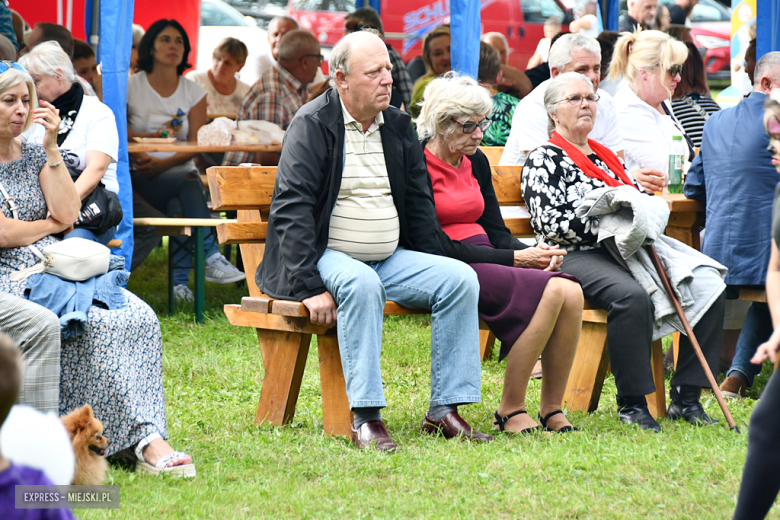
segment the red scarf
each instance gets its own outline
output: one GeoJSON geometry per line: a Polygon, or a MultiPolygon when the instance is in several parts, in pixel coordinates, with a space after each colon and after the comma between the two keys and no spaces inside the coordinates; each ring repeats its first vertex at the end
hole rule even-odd
{"type": "Polygon", "coordinates": [[[597,156],[600,159],[607,165],[609,169],[619,177],[620,181],[611,176],[592,162],[588,157],[572,144],[565,139],[556,131],[549,140],[548,142],[561,148],[570,158],[580,170],[590,177],[603,181],[607,185],[611,187],[617,187],[625,184],[634,187],[636,187],[626,174],[625,169],[619,158],[613,151],[597,142],[589,139],[587,140],[588,144],[597,156]]]}

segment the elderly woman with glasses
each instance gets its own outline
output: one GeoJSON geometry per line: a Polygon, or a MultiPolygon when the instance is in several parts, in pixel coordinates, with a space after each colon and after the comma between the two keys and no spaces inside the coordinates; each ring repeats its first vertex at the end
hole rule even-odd
{"type": "Polygon", "coordinates": [[[493,108],[489,93],[473,79],[449,73],[432,81],[426,89],[416,128],[422,141],[438,219],[444,232],[441,236],[443,248],[447,255],[470,264],[476,273],[480,282],[479,314],[501,341],[500,359],[508,358],[502,397],[493,424],[501,431],[528,433],[541,428],[526,412],[526,390],[532,370],[541,353],[544,370],[539,418],[544,430],[565,433],[574,429],[561,411],[563,396],[579,338],[582,315],[582,290],[574,277],[558,272],[563,253],[554,246],[528,247],[515,238],[504,225],[492,182],[491,170],[487,159],[478,146],[491,122],[488,118],[493,108]]]}
{"type": "MultiPolygon", "coordinates": [[[[559,246],[568,251],[560,270],[580,279],[585,297],[593,304],[608,311],[607,336],[611,369],[615,377],[619,418],[623,423],[636,424],[646,430],[661,431],[661,427],[649,413],[645,396],[655,391],[651,362],[654,310],[650,297],[623,262],[619,263],[598,241],[599,217],[575,217],[575,212],[587,193],[598,188],[628,186],[643,191],[636,180],[640,175],[657,176],[661,173],[653,169],[634,170],[629,174],[618,156],[608,148],[588,138],[597,115],[598,96],[587,76],[572,72],[561,74],[550,82],[544,97],[544,104],[548,114],[549,142],[532,151],[524,166],[521,185],[538,243],[559,246]]],[[[693,424],[716,423],[706,414],[699,401],[701,389],[709,386],[705,375],[698,363],[689,339],[681,335],[679,355],[670,393],[671,401],[667,418],[683,419],[693,424]]],[[[712,371],[717,374],[725,302],[724,294],[720,293],[693,328],[712,371]]]]}
{"type": "Polygon", "coordinates": [[[627,169],[636,173],[635,179],[648,191],[662,191],[666,180],[665,166],[668,162],[673,135],[681,135],[688,146],[688,166],[694,155],[694,148],[683,127],[673,114],[670,100],[681,78],[682,67],[688,56],[688,49],[685,44],[660,31],[650,30],[624,34],[616,42],[609,72],[610,79],[615,81],[622,76],[624,80],[614,98],[618,113],[618,120],[624,144],[625,161],[627,169]],[[664,173],[649,175],[642,168],[652,168],[664,173]]]}

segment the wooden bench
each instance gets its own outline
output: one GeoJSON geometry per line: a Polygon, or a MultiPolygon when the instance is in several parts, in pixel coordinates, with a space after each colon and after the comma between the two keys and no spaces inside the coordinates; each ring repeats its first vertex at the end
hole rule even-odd
{"type": "Polygon", "coordinates": [[[490,165],[498,165],[504,150],[504,147],[498,147],[480,146],[479,149],[485,154],[488,159],[490,165]]]}
{"type": "MultiPolygon", "coordinates": [[[[335,329],[310,323],[307,309],[300,302],[274,299],[261,293],[252,276],[263,257],[269,209],[275,181],[276,167],[213,167],[208,169],[208,179],[214,208],[219,211],[237,210],[237,222],[220,222],[217,229],[220,244],[238,244],[241,249],[247,274],[247,284],[250,296],[243,298],[240,305],[225,305],[224,311],[232,325],[256,328],[261,350],[265,374],[255,420],[279,425],[292,422],[312,335],[317,335],[323,410],[324,429],[328,434],[349,435],[351,419],[335,329]]],[[[607,311],[593,308],[586,303],[582,333],[574,365],[563,402],[572,410],[593,411],[597,406],[608,365],[606,334],[607,311]]],[[[506,206],[523,206],[520,185],[521,166],[495,166],[493,170],[493,182],[499,203],[506,206]]],[[[648,397],[650,411],[657,417],[665,415],[665,398],[661,341],[653,343],[653,370],[657,391],[648,397]]],[[[533,237],[529,218],[506,218],[505,223],[515,236],[533,237]]],[[[490,356],[495,338],[481,323],[480,339],[483,359],[490,356]]],[[[387,302],[384,315],[428,314],[428,310],[407,310],[394,302],[387,302]]]]}
{"type": "MultiPolygon", "coordinates": [[[[236,222],[235,220],[213,219],[164,218],[145,217],[132,219],[134,226],[156,226],[156,232],[159,236],[178,237],[191,237],[194,241],[193,247],[194,289],[194,309],[197,323],[204,323],[205,275],[205,256],[204,252],[205,228],[214,228],[224,222],[236,222]]],[[[169,243],[168,254],[168,305],[169,315],[173,315],[175,306],[173,274],[175,269],[174,260],[175,253],[173,244],[169,243]]]]}

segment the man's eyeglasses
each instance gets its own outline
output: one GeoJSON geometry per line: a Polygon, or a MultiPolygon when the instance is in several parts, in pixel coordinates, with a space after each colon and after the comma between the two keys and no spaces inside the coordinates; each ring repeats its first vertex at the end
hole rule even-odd
{"type": "Polygon", "coordinates": [[[574,94],[566,97],[560,100],[556,101],[556,103],[560,103],[566,101],[568,101],[571,105],[576,106],[582,104],[583,99],[587,100],[590,103],[597,103],[601,97],[597,93],[592,93],[585,96],[578,94],[574,94]]]}
{"type": "Polygon", "coordinates": [[[683,67],[682,65],[672,65],[669,69],[668,71],[671,77],[673,78],[678,75],[680,75],[683,67]]]}
{"type": "Polygon", "coordinates": [[[26,73],[28,73],[27,69],[19,63],[11,61],[6,60],[2,60],[0,63],[0,74],[6,72],[12,68],[20,71],[26,73]]]}
{"type": "Polygon", "coordinates": [[[314,57],[318,59],[321,65],[324,60],[324,56],[321,54],[306,54],[302,57],[314,57]]]}
{"type": "Polygon", "coordinates": [[[484,134],[493,122],[489,119],[484,119],[478,123],[469,121],[464,123],[459,121],[453,117],[452,121],[460,125],[464,134],[472,134],[478,127],[484,134]]]}

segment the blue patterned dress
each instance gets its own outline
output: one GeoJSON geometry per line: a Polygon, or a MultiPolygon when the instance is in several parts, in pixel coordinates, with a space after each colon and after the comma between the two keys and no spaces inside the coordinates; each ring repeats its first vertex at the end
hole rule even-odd
{"type": "MultiPolygon", "coordinates": [[[[128,304],[125,308],[111,311],[93,306],[89,309],[87,330],[80,338],[62,342],[61,354],[60,413],[64,414],[85,404],[91,404],[97,418],[103,422],[106,437],[111,441],[108,447],[109,455],[130,447],[151,433],[158,432],[164,439],[168,437],[162,378],[162,343],[160,327],[154,311],[134,294],[124,291],[128,304]]],[[[47,207],[39,182],[39,174],[46,162],[45,150],[39,145],[23,143],[21,159],[7,163],[0,163],[0,181],[10,196],[16,198],[20,220],[31,221],[47,218],[47,207]]],[[[9,274],[35,264],[39,261],[27,247],[8,248],[0,248],[0,291],[23,297],[24,283],[11,282],[9,274]]],[[[56,241],[54,237],[45,237],[33,245],[40,250],[56,241]]],[[[3,197],[0,193],[0,205],[6,218],[14,218],[3,197]]]]}

